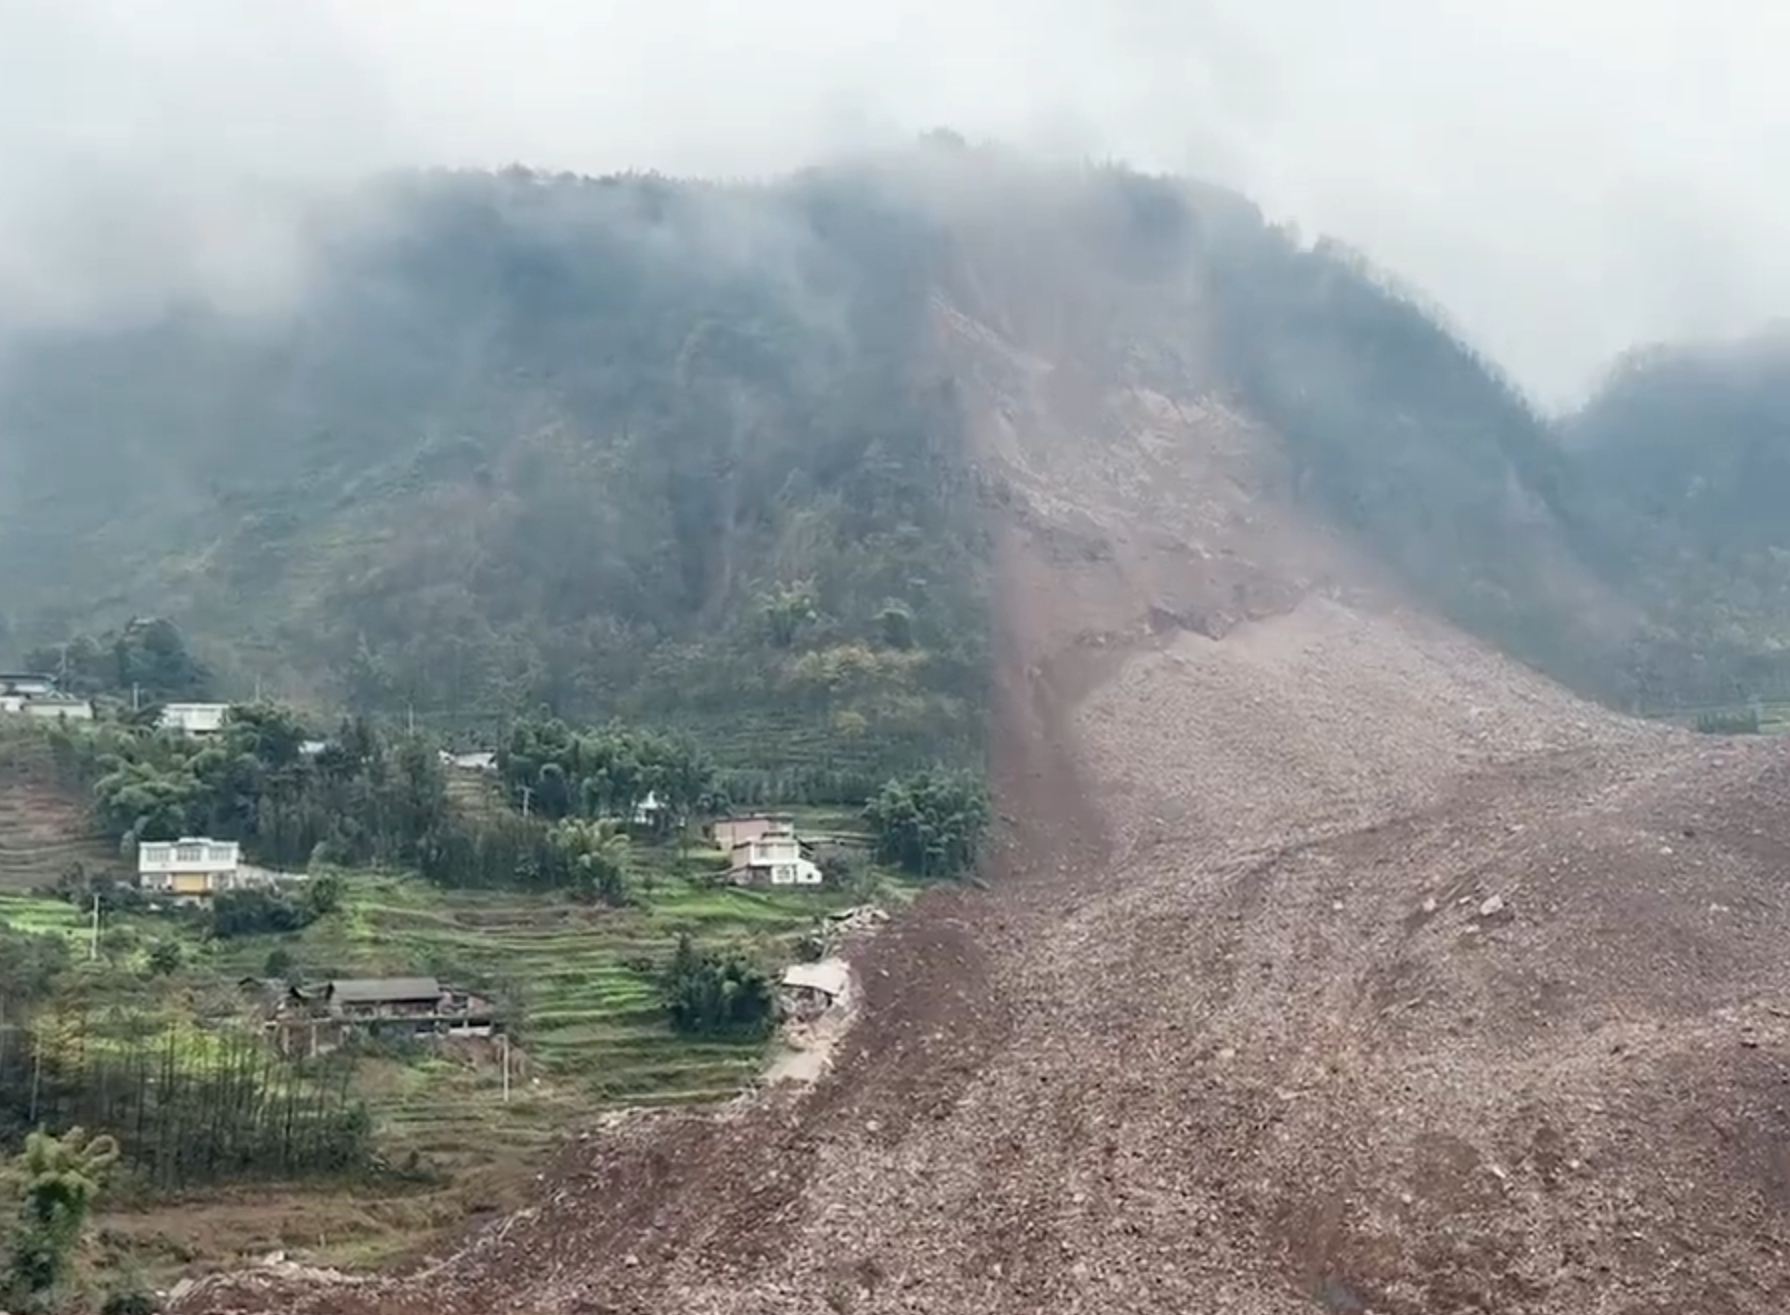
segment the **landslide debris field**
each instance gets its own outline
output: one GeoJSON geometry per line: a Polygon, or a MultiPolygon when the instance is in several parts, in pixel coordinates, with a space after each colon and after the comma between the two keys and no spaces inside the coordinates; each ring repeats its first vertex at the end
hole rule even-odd
{"type": "Polygon", "coordinates": [[[1003,832],[986,887],[935,891],[859,952],[863,1013],[828,1077],[809,1093],[746,1102],[719,1115],[645,1114],[592,1133],[541,1178],[532,1204],[373,1280],[271,1270],[203,1283],[174,1303],[178,1312],[764,1314],[889,1312],[1572,1313],[1779,1312],[1790,1309],[1785,1210],[1790,1203],[1789,761],[1773,739],[1725,740],[1632,723],[1585,704],[1416,609],[1340,540],[1292,508],[1275,440],[1191,383],[1174,397],[1089,369],[1065,317],[994,313],[980,294],[960,291],[938,305],[939,336],[963,387],[994,531],[1000,630],[994,772],[1003,832]]]}

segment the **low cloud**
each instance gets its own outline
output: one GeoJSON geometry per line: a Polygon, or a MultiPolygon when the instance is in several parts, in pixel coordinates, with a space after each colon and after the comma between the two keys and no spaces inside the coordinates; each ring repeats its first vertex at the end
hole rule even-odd
{"type": "Polygon", "coordinates": [[[1790,91],[1772,62],[1790,35],[1790,10],[1758,0],[1693,5],[1689,0],[1518,0],[1492,7],[1455,0],[1252,2],[922,0],[863,7],[822,0],[767,0],[750,8],[696,0],[641,6],[573,0],[379,0],[284,0],[0,2],[0,312],[18,320],[118,314],[192,287],[244,308],[275,301],[303,283],[305,246],[291,224],[295,201],[386,164],[527,164],[592,172],[626,168],[755,177],[941,124],[1059,154],[1123,157],[1145,167],[1194,172],[1238,187],[1308,232],[1333,232],[1428,291],[1476,341],[1546,401],[1570,402],[1613,354],[1636,341],[1737,332],[1781,314],[1790,300],[1790,187],[1772,167],[1790,135],[1790,91]]]}

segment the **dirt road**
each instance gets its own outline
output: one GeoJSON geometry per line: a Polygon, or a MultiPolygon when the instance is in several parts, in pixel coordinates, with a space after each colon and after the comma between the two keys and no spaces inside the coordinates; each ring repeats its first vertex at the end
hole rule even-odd
{"type": "Polygon", "coordinates": [[[1090,376],[1060,318],[999,317],[966,297],[938,309],[976,434],[996,551],[1000,638],[993,772],[1002,827],[987,890],[940,891],[859,952],[862,1016],[829,1075],[811,1092],[727,1116],[645,1118],[584,1143],[543,1178],[537,1203],[407,1274],[352,1285],[251,1278],[196,1294],[176,1310],[485,1313],[1110,1312],[1361,1315],[1780,1312],[1790,1308],[1785,1209],[1790,1203],[1790,909],[1781,875],[1790,847],[1790,764],[1772,743],[1733,745],[1634,726],[1589,707],[1422,614],[1294,505],[1274,442],[1191,386],[1171,397],[1118,367],[1090,376]]]}

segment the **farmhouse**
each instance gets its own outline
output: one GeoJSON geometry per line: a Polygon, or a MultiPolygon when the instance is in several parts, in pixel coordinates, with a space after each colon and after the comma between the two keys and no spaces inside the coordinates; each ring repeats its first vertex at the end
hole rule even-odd
{"type": "Polygon", "coordinates": [[[260,978],[243,978],[239,986],[259,1002],[265,1023],[284,1054],[307,1048],[312,1053],[338,1044],[357,1030],[383,1036],[442,1037],[491,1036],[503,1028],[494,1002],[431,977],[339,979],[301,986],[260,978]]]}
{"type": "Polygon", "coordinates": [[[171,895],[181,902],[198,902],[223,891],[236,889],[243,884],[240,846],[237,842],[213,840],[207,837],[184,837],[170,842],[145,842],[138,845],[138,885],[143,891],[171,895]]]}
{"type": "Polygon", "coordinates": [[[46,719],[92,720],[94,715],[92,703],[66,694],[58,689],[55,677],[32,673],[0,673],[0,713],[9,713],[46,719]]]}
{"type": "Polygon", "coordinates": [[[358,1019],[414,1018],[434,1015],[442,1004],[446,993],[441,983],[434,977],[410,977],[406,978],[336,979],[324,984],[316,996],[327,1011],[339,1017],[358,1019]]]}
{"type": "Polygon", "coordinates": [[[31,696],[0,694],[0,712],[11,713],[50,720],[65,718],[80,721],[93,720],[93,705],[88,701],[54,693],[42,696],[31,696]]]}
{"type": "Polygon", "coordinates": [[[51,675],[39,673],[0,673],[0,696],[17,696],[23,698],[34,698],[57,694],[57,678],[51,675]]]}
{"type": "Polygon", "coordinates": [[[735,843],[730,854],[729,880],[736,885],[791,886],[819,886],[824,879],[820,868],[803,854],[800,840],[792,832],[787,834],[768,834],[735,843]]]}
{"type": "Polygon", "coordinates": [[[716,846],[726,852],[731,853],[737,844],[769,835],[794,835],[793,819],[787,815],[762,813],[719,819],[711,823],[711,836],[716,846]]]}
{"type": "Polygon", "coordinates": [[[193,736],[205,736],[219,733],[223,727],[231,705],[224,703],[170,702],[162,707],[157,724],[159,728],[193,736]]]}

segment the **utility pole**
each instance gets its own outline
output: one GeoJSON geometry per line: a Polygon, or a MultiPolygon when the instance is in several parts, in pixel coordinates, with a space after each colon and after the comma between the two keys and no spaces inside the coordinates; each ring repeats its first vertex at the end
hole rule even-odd
{"type": "Polygon", "coordinates": [[[525,820],[530,816],[530,805],[533,792],[531,787],[524,785],[518,787],[521,798],[522,815],[525,820]]]}
{"type": "Polygon", "coordinates": [[[505,1104],[509,1103],[511,1086],[510,1077],[510,1055],[509,1038],[506,1030],[500,1035],[502,1064],[502,1099],[505,1104]]]}
{"type": "Polygon", "coordinates": [[[132,688],[132,701],[131,705],[133,713],[140,711],[140,683],[133,681],[132,688]]]}
{"type": "Polygon", "coordinates": [[[99,893],[95,892],[92,899],[90,948],[90,961],[97,960],[99,949],[100,911],[100,900],[99,893]]]}
{"type": "Polygon", "coordinates": [[[413,704],[407,704],[407,731],[409,735],[414,736],[415,732],[415,727],[414,708],[413,704]]]}

